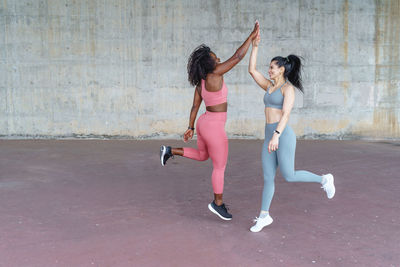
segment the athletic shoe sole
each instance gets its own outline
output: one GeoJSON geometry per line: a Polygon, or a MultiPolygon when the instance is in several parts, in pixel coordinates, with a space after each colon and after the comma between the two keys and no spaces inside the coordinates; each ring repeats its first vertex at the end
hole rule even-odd
{"type": "Polygon", "coordinates": [[[165,166],[164,162],[163,164],[163,159],[165,155],[167,150],[166,146],[161,146],[160,153],[160,161],[162,166],[165,166]]]}
{"type": "Polygon", "coordinates": [[[230,220],[232,220],[232,218],[228,218],[224,217],[217,212],[212,206],[213,205],[209,204],[208,205],[209,210],[221,218],[221,219],[229,221],[230,220]]]}
{"type": "Polygon", "coordinates": [[[261,229],[257,231],[256,230],[252,230],[252,226],[250,229],[251,232],[255,233],[259,232],[265,227],[273,223],[273,219],[271,217],[271,221],[266,224],[265,225],[261,227],[261,229]]]}

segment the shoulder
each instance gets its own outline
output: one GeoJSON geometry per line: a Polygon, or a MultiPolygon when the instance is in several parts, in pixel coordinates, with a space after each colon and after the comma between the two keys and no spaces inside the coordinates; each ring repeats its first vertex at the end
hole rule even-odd
{"type": "Polygon", "coordinates": [[[223,75],[222,75],[215,73],[210,73],[208,74],[207,75],[206,80],[209,81],[219,81],[223,80],[223,75]]]}
{"type": "Polygon", "coordinates": [[[295,92],[295,87],[289,82],[284,86],[283,86],[281,90],[282,90],[282,93],[283,95],[288,94],[294,94],[295,92]]]}

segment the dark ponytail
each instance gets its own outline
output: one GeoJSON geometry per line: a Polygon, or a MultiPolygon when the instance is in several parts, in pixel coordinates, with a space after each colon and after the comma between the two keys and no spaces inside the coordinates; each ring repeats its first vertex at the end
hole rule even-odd
{"type": "Polygon", "coordinates": [[[285,79],[287,79],[297,88],[302,92],[304,92],[302,82],[301,72],[302,66],[301,58],[295,55],[290,55],[285,58],[280,56],[275,57],[270,61],[276,61],[278,66],[281,67],[283,66],[285,69],[284,75],[285,79]]]}
{"type": "Polygon", "coordinates": [[[190,56],[187,66],[188,76],[188,80],[192,86],[198,86],[202,79],[205,79],[208,73],[212,72],[215,68],[216,63],[214,59],[210,55],[212,52],[208,46],[202,44],[195,49],[190,56]]]}

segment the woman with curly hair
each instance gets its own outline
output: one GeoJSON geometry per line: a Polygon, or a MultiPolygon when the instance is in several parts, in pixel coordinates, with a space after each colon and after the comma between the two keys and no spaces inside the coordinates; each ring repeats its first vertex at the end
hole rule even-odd
{"type": "Polygon", "coordinates": [[[256,224],[249,229],[253,232],[259,232],[266,226],[272,223],[273,219],[269,214],[269,209],[274,193],[275,188],[274,179],[278,164],[281,173],[287,182],[313,182],[320,183],[325,191],[329,199],[333,198],[335,193],[334,178],[331,174],[321,175],[317,175],[308,171],[301,170],[295,171],[294,169],[296,142],[296,136],[293,130],[287,123],[294,104],[295,96],[295,88],[303,91],[301,76],[301,61],[299,57],[295,55],[290,55],[286,57],[277,56],[272,59],[269,65],[268,75],[273,82],[268,79],[256,69],[256,61],[260,37],[258,34],[252,43],[252,48],[249,65],[249,72],[255,81],[265,92],[264,98],[266,122],[265,129],[265,138],[262,150],[262,161],[264,181],[261,210],[259,217],[255,219],[256,224]]]}
{"type": "Polygon", "coordinates": [[[231,220],[232,216],[227,210],[223,201],[224,174],[228,156],[228,141],[225,130],[225,125],[227,117],[227,95],[228,91],[222,76],[229,71],[243,59],[246,54],[251,43],[258,33],[258,22],[256,22],[253,30],[249,36],[244,42],[228,60],[221,63],[219,58],[205,45],[201,45],[194,50],[190,56],[187,67],[188,71],[188,79],[191,85],[195,86],[193,103],[190,114],[189,125],[183,137],[185,143],[194,136],[194,127],[199,107],[204,99],[206,107],[206,112],[200,116],[196,123],[197,135],[197,149],[187,147],[181,148],[172,148],[169,146],[161,146],[160,153],[160,160],[163,167],[169,158],[177,155],[200,161],[204,161],[211,157],[213,164],[212,179],[212,183],[214,194],[214,200],[208,206],[209,210],[224,220],[231,220]]]}

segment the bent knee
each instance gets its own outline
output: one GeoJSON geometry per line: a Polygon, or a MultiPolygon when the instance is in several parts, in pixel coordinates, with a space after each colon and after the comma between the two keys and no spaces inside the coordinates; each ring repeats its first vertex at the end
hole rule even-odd
{"type": "Polygon", "coordinates": [[[296,180],[296,179],[295,175],[283,175],[285,180],[288,182],[295,182],[296,180]]]}
{"type": "Polygon", "coordinates": [[[207,154],[200,154],[199,161],[204,161],[208,159],[209,157],[209,155],[207,154]]]}

